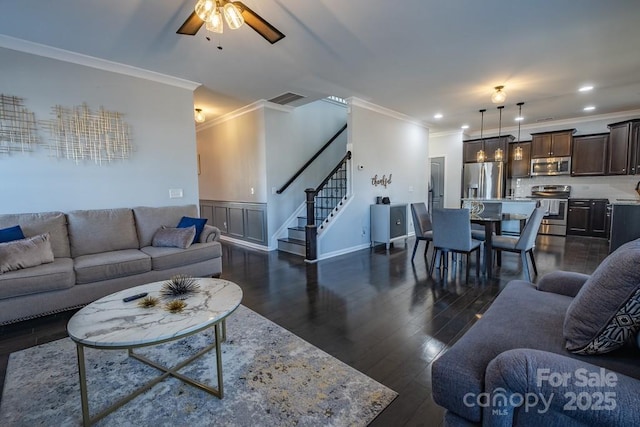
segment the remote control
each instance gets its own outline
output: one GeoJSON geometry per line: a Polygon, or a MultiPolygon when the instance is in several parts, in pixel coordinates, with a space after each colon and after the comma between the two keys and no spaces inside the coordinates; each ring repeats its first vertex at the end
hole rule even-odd
{"type": "Polygon", "coordinates": [[[142,294],[138,294],[123,298],[123,302],[129,302],[138,299],[142,298],[148,295],[148,293],[140,293],[142,294]]]}

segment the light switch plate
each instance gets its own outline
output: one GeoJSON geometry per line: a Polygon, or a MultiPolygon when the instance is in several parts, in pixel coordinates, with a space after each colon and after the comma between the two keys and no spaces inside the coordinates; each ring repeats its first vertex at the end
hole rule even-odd
{"type": "Polygon", "coordinates": [[[182,198],[183,196],[183,189],[179,188],[177,189],[169,189],[169,197],[173,199],[174,198],[182,198]]]}

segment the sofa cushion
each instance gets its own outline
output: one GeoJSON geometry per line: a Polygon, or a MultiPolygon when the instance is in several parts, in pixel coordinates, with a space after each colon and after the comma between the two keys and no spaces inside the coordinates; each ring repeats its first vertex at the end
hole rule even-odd
{"type": "Polygon", "coordinates": [[[38,266],[45,263],[50,263],[54,261],[54,256],[51,247],[49,233],[36,236],[4,243],[0,243],[0,274],[21,269],[38,266]]]}
{"type": "Polygon", "coordinates": [[[25,237],[20,226],[16,225],[11,227],[0,229],[0,243],[4,243],[24,239],[25,237]]]}
{"type": "Polygon", "coordinates": [[[18,224],[26,237],[34,236],[46,233],[50,233],[50,241],[55,258],[67,258],[71,257],[67,226],[67,219],[64,213],[60,212],[44,212],[42,213],[8,214],[0,215],[0,227],[9,227],[18,224]]]}
{"type": "Polygon", "coordinates": [[[151,257],[153,270],[163,270],[177,267],[217,258],[223,256],[220,242],[211,242],[209,243],[197,243],[193,244],[187,249],[181,249],[173,248],[148,246],[140,249],[151,257]]]}
{"type": "Polygon", "coordinates": [[[16,297],[50,291],[60,290],[70,288],[75,285],[75,276],[73,268],[73,260],[70,258],[55,258],[53,262],[25,269],[0,274],[0,299],[16,297]]]}
{"type": "Polygon", "coordinates": [[[198,216],[198,210],[196,205],[184,205],[182,206],[150,207],[137,207],[133,208],[140,247],[144,247],[151,246],[153,237],[157,230],[162,226],[175,227],[183,216],[198,216]]]}
{"type": "Polygon", "coordinates": [[[155,234],[152,241],[152,246],[157,247],[172,247],[184,249],[188,248],[193,243],[193,239],[196,233],[196,227],[192,226],[187,228],[178,228],[166,227],[162,226],[155,234]]]}
{"type": "Polygon", "coordinates": [[[201,234],[207,221],[207,218],[195,218],[191,217],[183,216],[179,222],[176,228],[187,228],[191,226],[196,226],[196,232],[194,237],[193,242],[199,241],[201,234]]]}
{"type": "Polygon", "coordinates": [[[640,239],[625,244],[608,256],[598,267],[582,287],[567,310],[563,328],[567,349],[579,354],[603,354],[620,348],[627,342],[633,340],[640,327],[640,239]]]}
{"type": "Polygon", "coordinates": [[[74,258],[85,255],[129,249],[138,249],[139,247],[136,229],[132,210],[124,208],[118,209],[92,210],[81,210],[73,211],[67,214],[69,235],[72,257],[74,258]]]}
{"type": "Polygon", "coordinates": [[[151,258],[147,255],[139,250],[135,249],[127,249],[125,250],[113,251],[96,254],[92,254],[80,256],[74,259],[74,267],[76,275],[76,280],[78,284],[82,284],[101,281],[115,278],[144,273],[151,270],[151,258]]]}

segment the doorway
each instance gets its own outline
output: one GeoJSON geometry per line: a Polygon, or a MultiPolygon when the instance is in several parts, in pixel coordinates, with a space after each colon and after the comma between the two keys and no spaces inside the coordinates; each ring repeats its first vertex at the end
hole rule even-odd
{"type": "Polygon", "coordinates": [[[444,208],[444,191],[445,169],[445,157],[434,157],[430,159],[430,166],[431,178],[429,184],[429,195],[428,199],[429,211],[432,212],[434,208],[444,208]]]}

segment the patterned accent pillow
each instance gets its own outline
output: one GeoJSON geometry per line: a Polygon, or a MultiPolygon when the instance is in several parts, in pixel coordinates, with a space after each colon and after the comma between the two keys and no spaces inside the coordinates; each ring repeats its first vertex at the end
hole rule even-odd
{"type": "Polygon", "coordinates": [[[568,308],[565,317],[563,329],[567,349],[578,354],[601,354],[610,352],[623,346],[628,342],[632,341],[640,330],[640,238],[621,246],[604,260],[582,287],[568,308]]]}
{"type": "Polygon", "coordinates": [[[0,243],[0,274],[31,267],[39,266],[44,263],[50,263],[54,261],[54,256],[51,246],[49,233],[4,243],[0,243]]]}
{"type": "Polygon", "coordinates": [[[163,226],[155,233],[152,242],[152,246],[157,247],[174,247],[183,249],[187,249],[192,244],[196,231],[196,227],[192,226],[185,228],[177,228],[165,227],[163,226]]]}

